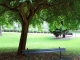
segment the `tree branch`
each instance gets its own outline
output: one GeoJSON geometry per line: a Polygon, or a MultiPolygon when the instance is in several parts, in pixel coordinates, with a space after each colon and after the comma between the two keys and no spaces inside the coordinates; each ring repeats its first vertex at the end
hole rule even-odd
{"type": "Polygon", "coordinates": [[[31,4],[29,0],[27,1],[27,5],[28,11],[27,9],[26,16],[27,16],[27,18],[30,13],[31,8],[31,4]]]}
{"type": "Polygon", "coordinates": [[[20,6],[19,1],[21,0],[16,0],[16,4],[18,4],[13,8],[19,8],[20,6]]]}
{"type": "Polygon", "coordinates": [[[38,5],[44,2],[44,3],[48,0],[39,0],[39,1],[35,3],[32,9],[33,9],[33,10],[37,8],[38,5]]]}
{"type": "Polygon", "coordinates": [[[36,12],[41,9],[53,7],[61,5],[62,5],[66,4],[63,2],[62,2],[55,4],[51,5],[46,3],[45,4],[43,3],[39,4],[35,10],[35,12],[36,12]]]}
{"type": "Polygon", "coordinates": [[[51,5],[44,2],[47,2],[44,0],[42,0],[36,3],[35,4],[31,10],[30,8],[30,13],[28,17],[29,19],[30,17],[29,21],[35,13],[40,10],[46,8],[54,7],[57,6],[65,4],[63,3],[65,2],[61,2],[56,4],[51,5]]]}
{"type": "Polygon", "coordinates": [[[19,11],[15,8],[11,8],[4,4],[0,4],[0,6],[1,6],[9,10],[14,12],[18,12],[19,11]]]}
{"type": "MultiPolygon", "coordinates": [[[[44,2],[45,3],[47,0],[38,0],[38,1],[35,1],[36,3],[34,4],[34,6],[32,7],[30,6],[29,11],[30,12],[28,18],[30,20],[34,14],[37,12],[34,10],[37,9],[37,7],[42,3],[44,2]]],[[[30,5],[32,5],[30,4],[30,5]]]]}
{"type": "Polygon", "coordinates": [[[23,3],[25,2],[21,3],[21,9],[20,7],[21,11],[21,14],[23,18],[23,20],[25,23],[27,19],[25,15],[24,8],[25,4],[23,3]]]}

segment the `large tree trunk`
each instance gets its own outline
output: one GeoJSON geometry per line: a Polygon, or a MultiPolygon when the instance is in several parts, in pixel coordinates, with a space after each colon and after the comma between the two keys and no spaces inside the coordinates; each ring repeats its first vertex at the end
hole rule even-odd
{"type": "MultiPolygon", "coordinates": [[[[29,23],[34,14],[32,12],[34,11],[31,10],[27,13],[24,12],[24,8],[25,4],[23,2],[21,5],[21,13],[19,14],[21,25],[22,23],[22,29],[20,41],[18,49],[17,55],[22,55],[22,50],[25,50],[27,37],[28,33],[28,31],[29,23]],[[26,17],[26,15],[27,15],[27,16],[26,17]]],[[[29,6],[29,8],[30,8],[30,7],[29,6]]]]}
{"type": "Polygon", "coordinates": [[[2,30],[0,25],[0,36],[2,36],[2,30]]]}
{"type": "Polygon", "coordinates": [[[18,49],[17,55],[22,55],[22,50],[25,50],[26,45],[26,41],[28,32],[29,22],[25,23],[22,23],[22,29],[21,36],[18,49]]]}

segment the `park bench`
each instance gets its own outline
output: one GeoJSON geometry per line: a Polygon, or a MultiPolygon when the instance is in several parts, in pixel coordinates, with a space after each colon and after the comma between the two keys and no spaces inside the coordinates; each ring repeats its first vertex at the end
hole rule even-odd
{"type": "Polygon", "coordinates": [[[46,53],[55,52],[59,52],[60,53],[60,57],[58,58],[62,59],[62,53],[60,52],[65,52],[67,50],[64,48],[62,48],[58,47],[60,48],[50,49],[28,49],[27,47],[27,50],[22,50],[22,54],[27,54],[28,56],[28,60],[30,60],[30,54],[35,54],[46,53]]]}

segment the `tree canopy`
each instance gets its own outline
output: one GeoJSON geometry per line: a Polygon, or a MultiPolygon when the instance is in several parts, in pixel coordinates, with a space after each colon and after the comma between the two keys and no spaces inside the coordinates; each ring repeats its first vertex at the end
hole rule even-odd
{"type": "MultiPolygon", "coordinates": [[[[41,1],[37,0],[19,0],[21,1],[17,0],[8,0],[10,1],[5,0],[1,0],[0,3],[0,15],[3,15],[1,14],[6,13],[4,12],[9,10],[17,13],[21,12],[20,11],[20,5],[23,1],[25,3],[24,12],[27,13],[27,11],[33,9],[35,7],[36,8],[35,11],[38,9],[39,9],[41,10],[37,12],[32,19],[31,25],[32,23],[35,27],[36,23],[38,25],[40,25],[41,21],[41,20],[45,20],[46,21],[50,24],[50,29],[52,27],[53,28],[58,27],[62,26],[60,24],[61,21],[63,21],[64,25],[65,28],[70,29],[68,28],[74,29],[78,28],[79,24],[80,15],[79,11],[80,13],[80,4],[79,0],[73,0],[75,1],[71,0],[67,1],[68,0],[59,0],[61,1],[57,0],[45,0],[41,1]],[[40,4],[39,6],[41,7],[39,7],[37,6],[38,2],[40,4]],[[31,6],[26,6],[29,4],[31,6]],[[3,3],[6,2],[5,4],[3,3]],[[36,3],[37,1],[37,4],[34,3],[36,3]],[[4,7],[6,8],[3,8],[4,7]]],[[[10,16],[15,17],[15,15],[12,15],[15,13],[11,13],[10,16]]]]}
{"type": "MultiPolygon", "coordinates": [[[[63,3],[63,5],[61,4],[56,7],[56,6],[51,7],[43,10],[41,10],[40,16],[41,15],[40,18],[41,18],[49,23],[49,26],[51,30],[54,30],[55,28],[60,28],[62,25],[63,29],[72,29],[72,30],[78,29],[78,27],[79,27],[80,23],[79,22],[80,22],[80,17],[79,16],[80,16],[80,13],[79,12],[80,12],[79,8],[80,9],[80,2],[78,0],[77,1],[71,1],[71,0],[67,1],[65,3],[63,3]],[[63,22],[63,25],[61,24],[61,20],[63,22]],[[42,16],[42,17],[41,17],[42,16]]],[[[56,0],[58,2],[58,1],[56,0]]]]}

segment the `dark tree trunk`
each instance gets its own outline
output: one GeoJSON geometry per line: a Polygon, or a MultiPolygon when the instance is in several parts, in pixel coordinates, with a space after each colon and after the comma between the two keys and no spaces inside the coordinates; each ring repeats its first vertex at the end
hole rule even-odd
{"type": "Polygon", "coordinates": [[[29,22],[25,23],[22,23],[22,30],[20,40],[18,50],[17,55],[22,55],[22,50],[25,50],[27,37],[28,30],[29,24],[29,22]]]}
{"type": "Polygon", "coordinates": [[[65,38],[65,34],[63,34],[63,38],[65,38]]]}
{"type": "Polygon", "coordinates": [[[32,10],[28,11],[30,12],[29,15],[26,16],[27,12],[25,15],[24,8],[25,4],[23,2],[21,5],[21,13],[19,13],[20,21],[22,25],[22,29],[21,34],[19,45],[17,55],[22,55],[22,50],[25,50],[27,37],[28,33],[28,31],[29,23],[31,19],[33,16],[32,10]]]}
{"type": "Polygon", "coordinates": [[[0,25],[0,36],[2,36],[2,30],[0,25]]]}

